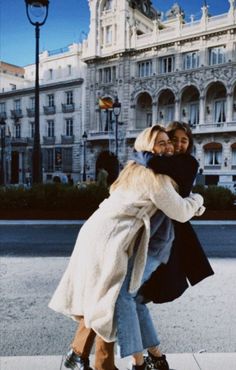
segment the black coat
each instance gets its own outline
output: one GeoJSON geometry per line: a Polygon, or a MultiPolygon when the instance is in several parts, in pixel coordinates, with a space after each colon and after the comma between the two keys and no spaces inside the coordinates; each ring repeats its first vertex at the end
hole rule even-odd
{"type": "MultiPolygon", "coordinates": [[[[161,264],[153,273],[147,282],[144,283],[139,292],[144,298],[145,302],[153,301],[155,303],[162,303],[174,300],[184,293],[184,292],[189,287],[188,280],[192,286],[196,284],[207,277],[214,274],[209,262],[205,254],[198,238],[190,223],[191,222],[181,223],[174,221],[175,236],[169,260],[167,264],[161,264]]],[[[188,154],[182,154],[170,157],[149,156],[147,163],[147,167],[151,168],[156,173],[166,174],[173,178],[179,186],[179,192],[182,197],[187,197],[191,190],[198,168],[198,163],[195,158],[188,154]]]]}

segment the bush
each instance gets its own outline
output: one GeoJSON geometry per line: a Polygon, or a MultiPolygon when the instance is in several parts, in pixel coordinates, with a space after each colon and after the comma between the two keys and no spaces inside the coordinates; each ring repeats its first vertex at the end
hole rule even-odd
{"type": "Polygon", "coordinates": [[[96,184],[88,184],[81,188],[73,187],[66,185],[54,183],[56,184],[34,185],[31,189],[26,189],[22,187],[17,188],[13,187],[5,188],[0,188],[0,211],[9,210],[33,210],[56,211],[65,212],[74,211],[78,212],[78,215],[86,218],[96,210],[101,202],[108,196],[108,191],[107,189],[96,184]]]}
{"type": "Polygon", "coordinates": [[[224,187],[212,185],[205,187],[202,185],[195,185],[193,191],[199,193],[203,196],[204,200],[204,205],[205,205],[207,209],[214,210],[222,210],[231,209],[233,208],[234,200],[234,194],[228,189],[224,187]]]}

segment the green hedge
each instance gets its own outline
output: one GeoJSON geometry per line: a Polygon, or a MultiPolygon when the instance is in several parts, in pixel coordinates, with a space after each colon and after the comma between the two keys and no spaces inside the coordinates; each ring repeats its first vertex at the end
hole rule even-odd
{"type": "Polygon", "coordinates": [[[202,185],[197,185],[193,187],[193,192],[195,192],[199,193],[203,196],[204,200],[204,204],[208,210],[225,210],[232,209],[234,205],[235,197],[233,193],[228,189],[224,187],[212,185],[207,187],[205,187],[202,185]]]}
{"type": "MultiPolygon", "coordinates": [[[[98,184],[89,184],[80,188],[59,184],[47,184],[43,185],[38,185],[28,189],[18,187],[0,188],[0,213],[4,215],[4,211],[12,212],[17,211],[31,210],[40,211],[55,211],[61,214],[65,213],[74,212],[78,217],[85,218],[89,217],[98,207],[101,202],[109,195],[108,189],[97,185],[98,184]]],[[[193,191],[202,194],[204,198],[204,203],[208,210],[228,210],[233,209],[233,205],[235,198],[233,194],[230,190],[223,187],[212,186],[206,187],[198,185],[194,187],[193,191]]]]}
{"type": "Polygon", "coordinates": [[[30,210],[57,211],[63,212],[76,211],[82,217],[87,217],[97,209],[99,205],[108,195],[108,191],[107,189],[96,184],[89,184],[80,188],[59,184],[47,184],[43,185],[36,185],[29,189],[10,187],[5,189],[3,188],[0,189],[0,211],[8,210],[30,210]]]}

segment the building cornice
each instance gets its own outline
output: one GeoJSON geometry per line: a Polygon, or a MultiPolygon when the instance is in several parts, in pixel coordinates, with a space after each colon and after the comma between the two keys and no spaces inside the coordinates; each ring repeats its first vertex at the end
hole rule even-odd
{"type": "Polygon", "coordinates": [[[146,52],[154,50],[160,50],[160,49],[174,46],[176,44],[183,45],[188,42],[197,41],[201,39],[208,40],[212,37],[223,35],[228,33],[226,32],[233,30],[236,34],[236,25],[234,26],[227,26],[220,30],[203,31],[191,36],[181,36],[177,37],[171,41],[156,42],[152,42],[148,47],[140,47],[127,49],[122,51],[118,51],[113,54],[104,56],[96,56],[89,58],[83,58],[83,61],[88,64],[92,64],[103,61],[105,62],[114,59],[118,59],[125,56],[132,56],[140,54],[146,52]]]}
{"type": "MultiPolygon", "coordinates": [[[[67,81],[57,82],[48,84],[44,84],[40,85],[39,90],[40,88],[40,92],[55,90],[62,88],[72,87],[75,86],[80,85],[84,82],[84,78],[77,78],[79,79],[75,79],[67,81]]],[[[35,90],[34,86],[30,87],[29,89],[29,87],[15,90],[8,91],[1,93],[0,94],[0,98],[7,98],[13,96],[22,96],[26,95],[33,94],[35,90]]]]}

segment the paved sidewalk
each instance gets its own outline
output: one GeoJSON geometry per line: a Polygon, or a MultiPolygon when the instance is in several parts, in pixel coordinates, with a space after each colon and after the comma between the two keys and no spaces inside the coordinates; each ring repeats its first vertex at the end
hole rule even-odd
{"type": "MultiPolygon", "coordinates": [[[[236,353],[193,353],[195,354],[187,353],[182,353],[180,354],[167,354],[167,358],[170,366],[170,370],[236,370],[236,353]]],[[[63,365],[63,356],[36,356],[38,357],[31,356],[29,357],[25,356],[15,357],[0,357],[0,369],[3,370],[67,370],[63,365]]],[[[130,358],[126,358],[122,360],[116,358],[116,364],[120,370],[125,370],[130,369],[130,358]]],[[[93,363],[93,356],[91,356],[91,363],[93,363]]]]}

